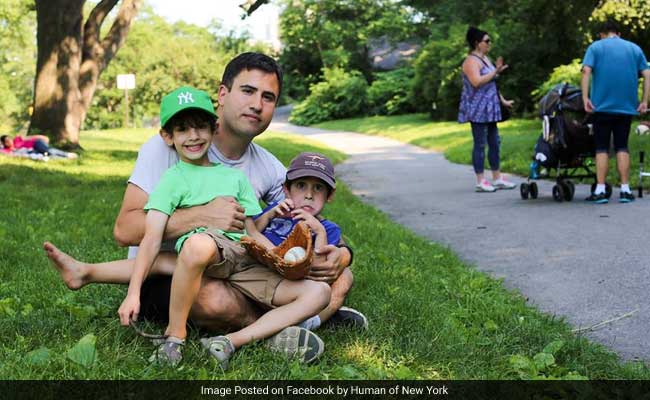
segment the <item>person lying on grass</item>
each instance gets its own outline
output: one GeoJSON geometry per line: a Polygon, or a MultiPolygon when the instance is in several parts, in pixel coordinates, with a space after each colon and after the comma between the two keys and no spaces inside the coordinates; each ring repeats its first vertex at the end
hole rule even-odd
{"type": "Polygon", "coordinates": [[[43,157],[51,157],[69,159],[75,159],[79,157],[76,153],[68,152],[58,149],[49,146],[49,137],[42,135],[20,136],[16,136],[13,138],[7,135],[2,135],[0,138],[0,142],[2,145],[1,152],[8,155],[24,156],[39,155],[42,157],[38,159],[43,159],[43,157]]]}
{"type": "MultiPolygon", "coordinates": [[[[313,233],[313,245],[315,249],[322,248],[328,245],[338,245],[341,241],[341,230],[338,225],[322,217],[321,213],[326,203],[333,200],[336,188],[336,183],[333,164],[324,154],[310,152],[302,152],[292,160],[287,171],[284,187],[285,199],[281,201],[269,204],[259,215],[254,218],[256,228],[265,238],[264,244],[269,248],[280,245],[289,235],[293,230],[298,222],[304,221],[313,233]]],[[[367,329],[368,325],[366,317],[362,314],[346,307],[341,307],[338,314],[334,314],[337,310],[329,306],[320,313],[335,319],[347,312],[354,316],[340,322],[355,325],[362,329],[367,329]]],[[[309,329],[317,329],[321,323],[320,316],[316,315],[301,325],[309,329]]],[[[352,274],[347,267],[341,274],[352,274]]]]}
{"type": "MultiPolygon", "coordinates": [[[[182,350],[187,334],[186,325],[190,308],[195,300],[203,275],[224,279],[251,299],[271,310],[247,327],[229,334],[200,340],[224,369],[236,349],[253,341],[269,337],[285,328],[317,314],[326,307],[330,299],[330,287],[326,283],[309,280],[290,281],[284,279],[276,272],[259,264],[249,256],[238,241],[244,234],[198,228],[180,237],[176,243],[176,250],[179,254],[173,273],[170,299],[169,322],[165,332],[166,338],[149,361],[175,366],[182,358],[182,350]]],[[[218,196],[232,196],[245,209],[245,233],[257,240],[265,240],[255,226],[252,216],[262,212],[248,180],[241,171],[209,162],[207,152],[216,128],[216,116],[208,93],[189,87],[181,87],[165,96],[161,103],[161,133],[167,145],[175,147],[180,159],[175,166],[167,170],[145,206],[147,213],[145,235],[140,245],[126,298],[118,310],[121,324],[127,326],[138,318],[140,306],[140,290],[143,280],[153,271],[152,266],[158,253],[167,221],[175,209],[205,204],[218,196]]],[[[45,248],[48,253],[56,249],[46,242],[45,248]]]]}

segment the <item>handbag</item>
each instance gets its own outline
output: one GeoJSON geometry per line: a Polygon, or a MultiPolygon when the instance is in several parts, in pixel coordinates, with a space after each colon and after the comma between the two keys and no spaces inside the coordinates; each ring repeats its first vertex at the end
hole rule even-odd
{"type": "Polygon", "coordinates": [[[511,112],[510,108],[504,105],[501,101],[501,96],[499,91],[497,89],[497,99],[498,97],[500,107],[501,119],[496,122],[502,122],[506,121],[511,118],[511,112]]]}
{"type": "Polygon", "coordinates": [[[506,121],[511,118],[511,113],[510,108],[504,105],[503,103],[499,102],[500,106],[501,118],[498,122],[502,122],[506,121]]]}

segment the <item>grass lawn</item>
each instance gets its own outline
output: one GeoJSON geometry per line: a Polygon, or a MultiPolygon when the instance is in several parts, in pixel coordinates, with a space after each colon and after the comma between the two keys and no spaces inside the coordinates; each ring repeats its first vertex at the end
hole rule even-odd
{"type": "MultiPolygon", "coordinates": [[[[471,165],[471,155],[473,144],[472,136],[469,124],[460,124],[456,122],[432,122],[426,114],[410,114],[397,116],[379,116],[331,121],[318,124],[317,128],[349,131],[388,137],[393,139],[442,152],[452,162],[471,165]]],[[[533,153],[534,146],[541,132],[541,120],[514,119],[498,125],[501,138],[501,170],[527,177],[533,153]]],[[[630,180],[634,188],[638,184],[639,164],[639,151],[643,150],[650,155],[650,136],[641,136],[631,133],[629,143],[631,162],[630,180]]],[[[616,169],[615,161],[611,159],[607,181],[615,185],[620,183],[616,169]]],[[[650,184],[646,177],[644,184],[647,188],[650,184]]],[[[646,160],[646,171],[650,168],[646,160]]],[[[486,160],[486,170],[490,166],[486,160]]],[[[633,123],[633,131],[637,124],[633,123]]],[[[595,166],[591,169],[595,172],[595,166]]]]}
{"type": "MultiPolygon", "coordinates": [[[[359,201],[342,185],[325,215],[340,224],[355,252],[355,286],[347,302],[367,314],[372,328],[366,333],[323,329],[317,331],[327,344],[322,361],[308,367],[267,352],[261,344],[244,347],[231,362],[231,369],[224,373],[200,349],[197,332],[191,332],[182,366],[176,370],[151,366],[146,362],[154,347],[129,329],[119,327],[116,311],[126,292],[126,286],[91,285],[75,292],[67,289],[40,249],[43,241],[48,239],[74,256],[94,262],[124,258],[127,250],[118,248],[112,239],[112,228],[139,145],[154,133],[150,130],[83,132],[82,144],[87,150],[77,161],[40,163],[0,157],[0,190],[2,194],[2,212],[0,219],[0,332],[0,375],[5,379],[511,379],[541,377],[587,377],[593,379],[650,379],[650,370],[641,363],[621,363],[614,354],[582,337],[573,335],[567,323],[529,308],[522,296],[504,289],[501,283],[465,265],[447,248],[432,244],[390,221],[385,215],[359,201]]],[[[273,151],[285,164],[300,150],[317,149],[340,161],[343,155],[288,136],[268,133],[258,142],[273,151]]],[[[514,125],[533,126],[526,122],[510,122],[514,125]]],[[[427,123],[416,120],[414,129],[427,123]]],[[[453,143],[451,132],[446,140],[453,143]]],[[[162,329],[151,325],[148,330],[162,329]]]]}

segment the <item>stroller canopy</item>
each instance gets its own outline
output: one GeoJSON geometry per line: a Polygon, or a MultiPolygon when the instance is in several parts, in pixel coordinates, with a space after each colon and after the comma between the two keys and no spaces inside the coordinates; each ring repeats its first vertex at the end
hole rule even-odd
{"type": "Polygon", "coordinates": [[[567,110],[577,112],[584,112],[584,104],[582,100],[582,93],[580,88],[569,84],[563,83],[564,84],[559,84],[552,88],[539,102],[540,108],[540,116],[551,115],[558,110],[567,110]]]}

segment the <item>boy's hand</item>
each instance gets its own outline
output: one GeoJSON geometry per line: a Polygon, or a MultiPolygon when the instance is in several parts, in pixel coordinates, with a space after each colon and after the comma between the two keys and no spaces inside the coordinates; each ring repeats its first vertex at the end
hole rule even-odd
{"type": "Polygon", "coordinates": [[[294,207],[294,202],[290,199],[285,199],[282,201],[273,209],[274,217],[291,217],[291,211],[294,207]]]}
{"type": "Polygon", "coordinates": [[[320,221],[308,212],[302,209],[297,209],[290,212],[294,219],[304,221],[315,234],[325,233],[325,230],[323,226],[320,221]]]}
{"type": "Polygon", "coordinates": [[[128,294],[122,303],[118,310],[118,314],[120,318],[120,322],[122,326],[129,326],[129,320],[132,319],[135,321],[137,321],[140,309],[140,303],[139,296],[132,295],[128,294]]]}

